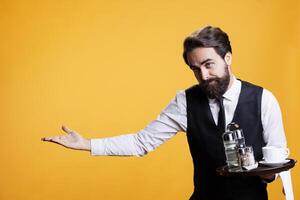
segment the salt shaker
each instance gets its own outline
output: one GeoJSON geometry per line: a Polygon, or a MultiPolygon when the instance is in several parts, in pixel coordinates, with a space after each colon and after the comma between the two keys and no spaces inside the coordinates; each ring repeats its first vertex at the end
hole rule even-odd
{"type": "Polygon", "coordinates": [[[254,166],[256,164],[254,155],[253,150],[254,149],[250,146],[245,146],[247,147],[242,147],[238,148],[238,152],[240,159],[241,163],[241,167],[246,167],[246,168],[250,166],[254,166]]]}

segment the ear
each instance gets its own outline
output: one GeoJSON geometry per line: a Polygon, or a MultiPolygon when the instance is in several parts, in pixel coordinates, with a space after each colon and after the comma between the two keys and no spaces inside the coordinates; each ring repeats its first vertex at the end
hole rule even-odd
{"type": "Polygon", "coordinates": [[[224,58],[225,61],[228,66],[231,66],[232,60],[232,54],[229,52],[227,52],[224,58]]]}

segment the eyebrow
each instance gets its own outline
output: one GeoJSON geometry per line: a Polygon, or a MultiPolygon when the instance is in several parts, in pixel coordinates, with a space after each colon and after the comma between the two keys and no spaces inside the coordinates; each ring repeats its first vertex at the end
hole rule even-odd
{"type": "MultiPolygon", "coordinates": [[[[200,63],[200,66],[208,62],[208,61],[212,61],[214,60],[209,58],[207,59],[206,59],[200,63]]],[[[195,65],[190,65],[190,68],[196,67],[197,69],[197,66],[195,65]]]]}
{"type": "Polygon", "coordinates": [[[200,63],[202,65],[209,61],[211,61],[213,60],[209,58],[207,59],[206,59],[200,63]]]}

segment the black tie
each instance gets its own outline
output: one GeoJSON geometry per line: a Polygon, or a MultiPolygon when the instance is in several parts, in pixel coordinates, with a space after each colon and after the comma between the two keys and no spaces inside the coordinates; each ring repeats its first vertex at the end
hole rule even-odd
{"type": "Polygon", "coordinates": [[[223,101],[223,97],[219,98],[221,99],[217,99],[217,100],[219,104],[220,109],[218,117],[218,128],[223,132],[225,132],[225,115],[223,101]]]}

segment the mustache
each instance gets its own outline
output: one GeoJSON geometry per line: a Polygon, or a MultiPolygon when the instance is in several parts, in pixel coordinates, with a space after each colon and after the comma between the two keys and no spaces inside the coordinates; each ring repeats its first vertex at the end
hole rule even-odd
{"type": "Polygon", "coordinates": [[[215,81],[218,82],[220,81],[220,79],[216,77],[217,78],[212,78],[205,80],[201,80],[200,86],[201,85],[205,86],[203,85],[209,85],[210,83],[215,81]]]}

